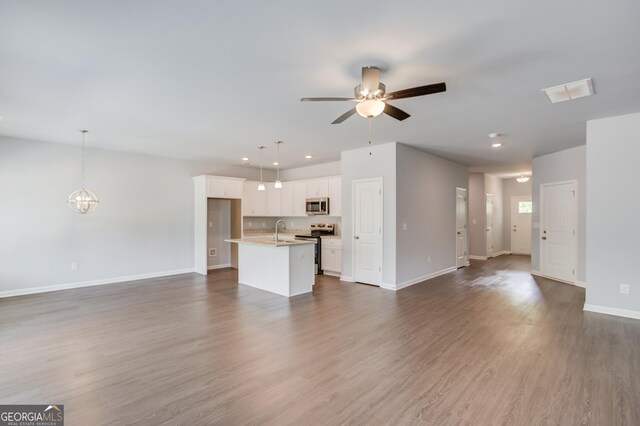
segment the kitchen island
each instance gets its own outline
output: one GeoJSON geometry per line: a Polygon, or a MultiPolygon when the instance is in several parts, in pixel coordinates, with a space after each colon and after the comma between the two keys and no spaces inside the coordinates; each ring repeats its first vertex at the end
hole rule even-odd
{"type": "Polygon", "coordinates": [[[309,241],[277,241],[273,238],[245,238],[239,239],[229,239],[224,241],[231,243],[238,244],[238,283],[275,293],[284,296],[289,297],[311,292],[315,276],[314,243],[309,241]]]}

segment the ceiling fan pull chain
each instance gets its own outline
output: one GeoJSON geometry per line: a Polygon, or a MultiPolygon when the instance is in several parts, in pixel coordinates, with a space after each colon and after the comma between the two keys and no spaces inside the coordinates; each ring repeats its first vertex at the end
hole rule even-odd
{"type": "Polygon", "coordinates": [[[372,131],[372,118],[368,118],[369,137],[370,157],[372,154],[371,150],[372,140],[372,135],[371,137],[372,131]]]}

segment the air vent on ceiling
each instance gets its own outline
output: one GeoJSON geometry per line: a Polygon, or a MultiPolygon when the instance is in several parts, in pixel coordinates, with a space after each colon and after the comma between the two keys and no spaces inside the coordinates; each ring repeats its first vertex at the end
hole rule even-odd
{"type": "Polygon", "coordinates": [[[557,103],[594,95],[592,79],[590,78],[548,88],[542,90],[546,95],[551,103],[557,103]]]}

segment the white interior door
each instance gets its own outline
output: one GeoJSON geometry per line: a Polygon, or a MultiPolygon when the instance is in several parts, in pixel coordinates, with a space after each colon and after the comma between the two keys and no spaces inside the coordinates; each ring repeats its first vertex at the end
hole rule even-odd
{"type": "Polygon", "coordinates": [[[487,257],[491,257],[493,253],[494,249],[493,236],[494,226],[493,222],[494,210],[494,203],[492,194],[487,193],[486,196],[486,247],[487,257]]]}
{"type": "Polygon", "coordinates": [[[532,201],[531,196],[513,196],[511,200],[511,252],[515,254],[531,254],[531,238],[532,216],[532,201]]]}
{"type": "Polygon", "coordinates": [[[456,188],[456,267],[458,268],[466,266],[468,262],[467,255],[467,190],[462,188],[456,188]]]}
{"type": "Polygon", "coordinates": [[[381,285],[382,280],[382,179],[371,180],[355,181],[353,185],[354,205],[354,253],[355,281],[375,285],[381,285]]]}
{"type": "Polygon", "coordinates": [[[576,198],[576,182],[566,182],[568,183],[546,184],[541,186],[541,271],[543,275],[563,281],[575,282],[576,258],[577,245],[576,240],[576,213],[577,209],[576,198]]]}

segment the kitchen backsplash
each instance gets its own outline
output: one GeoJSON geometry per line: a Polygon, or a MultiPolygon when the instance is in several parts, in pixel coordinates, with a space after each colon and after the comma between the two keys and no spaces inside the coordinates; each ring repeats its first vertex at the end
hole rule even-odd
{"type": "Polygon", "coordinates": [[[250,232],[252,231],[265,230],[271,232],[273,232],[277,220],[281,219],[285,221],[288,230],[296,230],[309,231],[311,223],[330,223],[335,224],[335,233],[340,236],[341,232],[341,218],[337,217],[323,216],[314,216],[310,217],[282,217],[278,218],[270,217],[243,217],[243,229],[250,232]]]}

